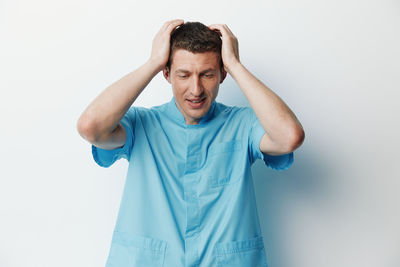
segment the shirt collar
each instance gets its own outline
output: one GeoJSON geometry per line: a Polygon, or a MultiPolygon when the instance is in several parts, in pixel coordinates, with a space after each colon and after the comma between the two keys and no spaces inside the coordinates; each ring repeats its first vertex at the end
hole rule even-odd
{"type": "Polygon", "coordinates": [[[216,101],[214,100],[210,108],[206,114],[206,115],[201,118],[198,125],[191,125],[186,124],[185,118],[176,105],[175,98],[176,97],[172,97],[171,101],[168,103],[168,107],[169,115],[173,117],[177,122],[186,126],[187,127],[196,127],[196,126],[204,124],[211,120],[214,116],[215,111],[216,101]]]}

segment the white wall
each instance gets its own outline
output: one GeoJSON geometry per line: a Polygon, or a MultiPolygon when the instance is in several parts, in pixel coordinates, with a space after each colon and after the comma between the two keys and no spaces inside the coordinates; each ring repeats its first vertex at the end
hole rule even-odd
{"type": "MultiPolygon", "coordinates": [[[[289,170],[281,172],[268,169],[259,162],[253,168],[261,222],[270,267],[395,267],[400,266],[400,209],[398,157],[400,128],[399,124],[400,24],[400,3],[394,0],[280,1],[151,1],[94,1],[85,0],[54,1],[0,0],[0,148],[0,267],[104,266],[118,209],[128,164],[123,158],[108,169],[97,166],[91,157],[90,144],[80,137],[76,129],[77,119],[89,103],[108,85],[144,63],[150,53],[152,39],[164,21],[177,18],[209,24],[226,23],[239,39],[242,63],[282,98],[298,116],[306,132],[305,142],[295,153],[295,162],[289,170]]],[[[150,106],[167,102],[171,96],[170,88],[159,73],[137,101],[137,105],[150,106]]],[[[228,78],[221,87],[218,101],[238,105],[249,105],[232,79],[228,78]]]]}

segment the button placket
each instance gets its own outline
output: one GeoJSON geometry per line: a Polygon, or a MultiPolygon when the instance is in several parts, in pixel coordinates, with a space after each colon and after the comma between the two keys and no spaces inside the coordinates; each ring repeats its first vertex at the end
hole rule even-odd
{"type": "Polygon", "coordinates": [[[184,196],[186,204],[186,219],[185,244],[185,258],[186,266],[197,266],[199,261],[198,243],[200,222],[200,210],[199,203],[197,186],[199,182],[199,177],[197,172],[201,166],[201,148],[199,143],[196,139],[196,133],[194,128],[187,128],[187,140],[188,142],[186,158],[186,163],[184,181],[184,196]]]}

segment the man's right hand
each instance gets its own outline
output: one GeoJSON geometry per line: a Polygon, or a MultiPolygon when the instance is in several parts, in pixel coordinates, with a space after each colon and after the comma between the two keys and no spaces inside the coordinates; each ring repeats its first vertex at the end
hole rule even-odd
{"type": "Polygon", "coordinates": [[[180,19],[175,19],[177,20],[173,20],[165,22],[163,26],[155,36],[152,43],[152,49],[150,59],[151,63],[152,61],[157,66],[159,71],[163,70],[167,63],[169,58],[170,48],[170,40],[171,34],[176,28],[184,23],[184,21],[180,19]]]}

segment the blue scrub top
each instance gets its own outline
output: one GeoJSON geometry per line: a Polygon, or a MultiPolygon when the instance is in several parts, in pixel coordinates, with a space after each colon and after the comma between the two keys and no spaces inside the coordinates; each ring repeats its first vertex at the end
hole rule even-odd
{"type": "Polygon", "coordinates": [[[268,266],[260,227],[250,167],[256,159],[262,159],[268,167],[278,170],[287,169],[293,162],[293,152],[279,156],[273,156],[262,153],[259,148],[260,141],[265,132],[252,109],[248,107],[231,107],[214,101],[210,109],[197,125],[187,125],[173,98],[169,103],[150,108],[131,107],[120,121],[127,133],[127,140],[123,147],[110,150],[102,149],[92,145],[92,154],[96,163],[103,167],[110,167],[117,159],[124,158],[129,161],[129,165],[123,194],[106,267],[163,266],[173,267],[188,266],[268,266]]]}

